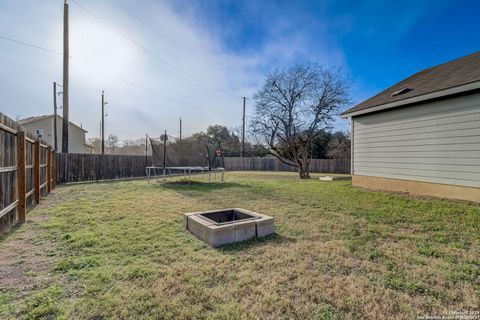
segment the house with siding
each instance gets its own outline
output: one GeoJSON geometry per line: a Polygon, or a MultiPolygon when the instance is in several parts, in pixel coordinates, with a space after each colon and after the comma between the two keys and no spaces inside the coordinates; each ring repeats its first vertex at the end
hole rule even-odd
{"type": "MultiPolygon", "coordinates": [[[[38,137],[46,141],[49,145],[54,146],[54,115],[44,115],[40,116],[36,116],[23,119],[17,122],[38,137]]],[[[69,122],[69,153],[92,153],[93,148],[86,144],[86,135],[87,131],[80,126],[77,125],[72,122],[69,122]]],[[[61,150],[62,142],[62,134],[63,118],[57,115],[56,119],[57,129],[57,149],[61,150]]]]}
{"type": "Polygon", "coordinates": [[[431,196],[480,202],[480,52],[472,54],[419,72],[344,112],[342,117],[351,119],[352,147],[352,185],[371,189],[401,192],[422,196],[431,196]]]}

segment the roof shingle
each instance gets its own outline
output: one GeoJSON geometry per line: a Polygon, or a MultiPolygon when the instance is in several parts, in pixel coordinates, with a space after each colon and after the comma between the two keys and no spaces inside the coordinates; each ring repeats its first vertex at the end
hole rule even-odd
{"type": "Polygon", "coordinates": [[[474,82],[480,81],[480,51],[467,56],[426,69],[415,74],[405,79],[376,95],[366,100],[342,113],[344,115],[355,112],[410,98],[443,90],[474,82]],[[392,96],[392,93],[399,91],[406,88],[412,89],[403,94],[392,96]]]}

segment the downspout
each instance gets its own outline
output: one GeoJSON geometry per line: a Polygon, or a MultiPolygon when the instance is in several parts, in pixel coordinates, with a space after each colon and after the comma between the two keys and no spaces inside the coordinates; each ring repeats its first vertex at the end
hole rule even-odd
{"type": "Polygon", "coordinates": [[[354,119],[353,117],[349,118],[351,119],[351,165],[350,172],[351,170],[351,175],[354,175],[354,119]]]}

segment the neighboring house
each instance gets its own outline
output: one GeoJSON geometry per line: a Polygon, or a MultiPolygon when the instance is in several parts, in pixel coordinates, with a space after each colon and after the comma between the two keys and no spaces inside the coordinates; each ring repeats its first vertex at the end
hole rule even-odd
{"type": "MultiPolygon", "coordinates": [[[[30,117],[17,122],[29,131],[44,139],[49,145],[54,146],[54,121],[53,123],[54,115],[44,115],[42,116],[30,117]]],[[[69,121],[69,145],[68,149],[69,153],[91,153],[91,147],[86,144],[85,136],[87,131],[81,127],[69,121]]],[[[61,152],[62,144],[62,126],[63,118],[57,115],[57,152],[61,152]]]]}
{"type": "Polygon", "coordinates": [[[416,195],[434,196],[480,202],[480,51],[468,56],[421,71],[343,113],[342,117],[351,119],[352,141],[352,185],[373,189],[404,192],[416,195]]]}

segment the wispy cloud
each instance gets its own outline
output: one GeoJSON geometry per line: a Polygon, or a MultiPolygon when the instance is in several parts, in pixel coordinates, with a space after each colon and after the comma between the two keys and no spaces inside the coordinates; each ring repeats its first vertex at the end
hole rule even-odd
{"type": "MultiPolygon", "coordinates": [[[[252,96],[270,70],[304,59],[315,60],[321,63],[343,64],[343,54],[327,36],[318,39],[295,19],[290,19],[271,3],[263,5],[251,1],[243,13],[249,15],[251,20],[262,19],[262,34],[257,45],[252,38],[248,47],[240,49],[229,40],[227,36],[240,33],[243,26],[222,25],[219,20],[212,22],[202,3],[151,1],[108,1],[76,0],[84,7],[89,9],[115,30],[105,26],[74,3],[70,3],[70,21],[71,119],[84,125],[92,136],[98,135],[98,126],[100,115],[100,91],[105,89],[108,102],[107,133],[112,133],[124,138],[137,136],[141,133],[160,134],[165,128],[174,135],[179,133],[176,119],[182,116],[186,134],[205,129],[209,124],[220,123],[234,128],[240,124],[241,96],[252,96]],[[171,67],[122,37],[119,33],[123,34],[176,67],[171,67]],[[202,80],[196,81],[175,68],[183,70],[202,80]],[[118,77],[128,80],[145,88],[119,81],[118,77]],[[176,97],[177,101],[165,97],[176,97]]],[[[55,80],[61,82],[62,69],[61,57],[0,41],[0,63],[3,107],[2,111],[13,117],[52,113],[51,83],[55,80]]],[[[0,28],[5,35],[58,50],[62,49],[62,1],[7,1],[1,4],[0,28]]],[[[322,34],[323,22],[311,21],[316,24],[316,36],[322,34]]]]}

